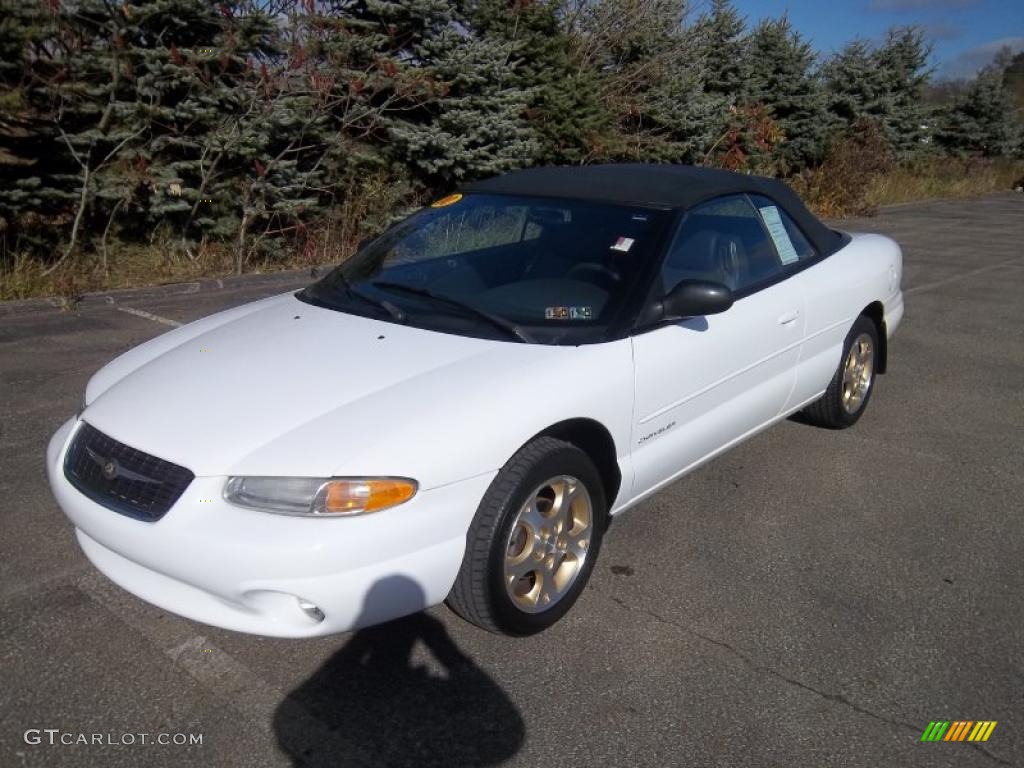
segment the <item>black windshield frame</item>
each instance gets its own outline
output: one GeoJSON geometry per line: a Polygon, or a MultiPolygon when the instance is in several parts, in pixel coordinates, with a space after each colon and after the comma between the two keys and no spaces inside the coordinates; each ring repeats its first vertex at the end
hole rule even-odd
{"type": "MultiPolygon", "coordinates": [[[[374,282],[387,281],[395,266],[380,271],[387,248],[428,225],[442,208],[427,207],[394,225],[348,260],[296,295],[302,301],[329,309],[390,322],[398,322],[427,330],[506,341],[515,341],[495,327],[467,313],[460,319],[450,307],[444,312],[439,303],[433,307],[426,306],[430,302],[373,287],[374,282]],[[343,300],[348,288],[353,286],[399,305],[407,316],[401,321],[387,313],[376,311],[371,304],[343,300]]],[[[594,322],[547,323],[511,318],[538,344],[575,345],[605,342],[628,337],[674,228],[675,212],[669,208],[593,202],[536,195],[515,195],[471,193],[465,196],[481,202],[492,199],[504,205],[523,204],[547,206],[565,206],[573,209],[618,209],[614,213],[628,214],[638,220],[642,214],[643,241],[637,248],[626,279],[620,287],[608,291],[608,312],[594,322]]],[[[450,257],[424,257],[413,263],[423,265],[450,257]]],[[[523,284],[522,278],[509,284],[523,284]]]]}

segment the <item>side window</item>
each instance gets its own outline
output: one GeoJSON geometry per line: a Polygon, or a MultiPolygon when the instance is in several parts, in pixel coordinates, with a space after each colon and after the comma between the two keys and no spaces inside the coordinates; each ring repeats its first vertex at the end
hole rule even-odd
{"type": "Polygon", "coordinates": [[[806,261],[816,258],[817,253],[800,228],[784,209],[773,201],[757,195],[751,197],[761,216],[775,245],[777,253],[784,264],[806,261]]]}
{"type": "Polygon", "coordinates": [[[763,227],[760,214],[742,194],[717,199],[696,207],[687,214],[668,251],[662,270],[664,291],[668,291],[682,280],[706,280],[724,284],[734,291],[739,291],[783,272],[783,267],[763,227]]]}

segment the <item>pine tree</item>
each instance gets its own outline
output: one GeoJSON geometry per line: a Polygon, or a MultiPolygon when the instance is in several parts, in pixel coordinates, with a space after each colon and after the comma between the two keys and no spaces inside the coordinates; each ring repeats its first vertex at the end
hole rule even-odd
{"type": "Polygon", "coordinates": [[[921,151],[927,127],[925,123],[926,113],[922,105],[923,90],[929,75],[928,64],[931,48],[925,41],[923,32],[916,28],[897,28],[889,31],[885,44],[878,49],[875,56],[876,66],[887,77],[888,113],[883,123],[888,131],[890,139],[898,154],[905,157],[921,151]]]}
{"type": "Polygon", "coordinates": [[[131,25],[127,5],[115,11],[99,0],[83,0],[72,5],[63,4],[53,7],[48,31],[62,43],[32,60],[30,81],[24,87],[28,107],[48,116],[39,136],[42,162],[34,164],[32,176],[17,180],[7,197],[8,203],[33,208],[35,212],[58,216],[69,223],[66,246],[54,267],[75,253],[86,231],[103,231],[109,211],[131,194],[132,163],[136,149],[145,141],[148,127],[140,113],[133,89],[132,51],[127,35],[131,25]],[[47,196],[18,195],[32,189],[48,189],[47,196]]]}
{"type": "Polygon", "coordinates": [[[577,44],[586,68],[596,73],[604,109],[614,120],[615,132],[611,133],[607,153],[611,158],[647,161],[694,162],[701,159],[713,140],[725,99],[704,91],[704,66],[698,50],[698,37],[682,24],[688,6],[681,0],[599,0],[577,16],[577,44]]]}
{"type": "Polygon", "coordinates": [[[698,42],[698,54],[705,62],[705,89],[708,93],[724,96],[735,104],[743,90],[745,75],[743,66],[745,46],[744,38],[745,22],[729,0],[712,0],[710,11],[698,21],[695,31],[698,42]]]}
{"type": "Polygon", "coordinates": [[[810,45],[794,30],[786,18],[763,21],[750,35],[745,56],[745,79],[743,98],[747,104],[764,104],[784,137],[775,151],[777,170],[785,176],[820,161],[823,155],[826,130],[824,94],[814,71],[815,55],[810,45]]]}
{"type": "Polygon", "coordinates": [[[52,54],[56,49],[46,44],[56,36],[56,19],[42,4],[31,0],[9,0],[0,16],[0,170],[4,180],[0,187],[0,227],[7,236],[37,249],[52,248],[54,228],[46,226],[40,214],[72,206],[76,198],[69,184],[58,182],[57,175],[66,181],[75,179],[75,167],[65,162],[66,150],[58,146],[59,139],[52,120],[53,106],[43,90],[42,85],[56,70],[52,54]]]}
{"type": "Polygon", "coordinates": [[[419,123],[394,123],[389,130],[396,152],[412,169],[434,187],[447,189],[462,180],[495,174],[530,163],[540,149],[525,119],[530,90],[516,87],[514,66],[510,63],[511,45],[472,35],[450,24],[438,33],[423,40],[415,51],[418,60],[429,63],[429,75],[441,85],[439,96],[428,108],[429,120],[419,123]]]}
{"type": "Polygon", "coordinates": [[[538,147],[535,158],[537,163],[574,164],[604,157],[611,142],[612,122],[600,98],[599,75],[583,63],[575,30],[565,30],[558,13],[561,3],[548,0],[525,2],[518,0],[470,0],[469,22],[478,34],[497,43],[510,45],[509,59],[517,64],[505,82],[524,92],[527,105],[526,116],[538,147]]]}
{"type": "Polygon", "coordinates": [[[1014,54],[1009,49],[1005,49],[997,59],[995,63],[1002,66],[1003,72],[1003,82],[1013,101],[1018,121],[1024,126],[1024,51],[1014,54]]]}
{"type": "Polygon", "coordinates": [[[923,91],[928,78],[927,61],[930,51],[920,31],[913,28],[891,29],[883,45],[875,47],[862,40],[853,41],[823,66],[828,105],[833,125],[848,131],[858,120],[867,119],[875,121],[880,125],[885,137],[904,158],[922,150],[927,128],[927,112],[923,106],[923,91]]]}
{"type": "Polygon", "coordinates": [[[1021,146],[1021,127],[1014,117],[1014,105],[1011,95],[1006,87],[1002,69],[997,66],[990,66],[979,73],[969,86],[965,94],[943,115],[938,137],[939,143],[950,151],[959,154],[973,154],[991,157],[1019,153],[1021,146]]]}
{"type": "Polygon", "coordinates": [[[825,80],[827,105],[834,121],[848,127],[862,118],[880,119],[886,111],[883,102],[886,91],[883,75],[877,68],[871,44],[861,38],[849,43],[823,65],[823,76],[825,80]]]}

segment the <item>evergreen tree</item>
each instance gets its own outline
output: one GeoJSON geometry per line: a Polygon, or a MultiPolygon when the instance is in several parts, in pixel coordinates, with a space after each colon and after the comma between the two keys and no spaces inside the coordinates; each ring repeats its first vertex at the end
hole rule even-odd
{"type": "Polygon", "coordinates": [[[133,88],[132,50],[128,38],[131,25],[129,5],[115,12],[99,0],[83,0],[73,4],[61,4],[52,8],[48,31],[60,44],[49,49],[45,55],[31,57],[29,75],[22,88],[25,108],[47,117],[38,136],[41,162],[32,163],[30,174],[14,180],[0,205],[54,215],[69,223],[68,241],[56,265],[76,251],[84,232],[103,230],[107,211],[130,194],[131,165],[135,149],[145,141],[148,126],[141,116],[133,88]]]}
{"type": "Polygon", "coordinates": [[[580,47],[589,69],[600,74],[600,88],[606,111],[614,117],[617,134],[608,149],[612,158],[677,162],[693,162],[701,158],[713,140],[714,132],[725,99],[704,92],[704,63],[696,53],[696,35],[682,26],[687,5],[679,0],[598,0],[579,21],[580,47]]]}
{"type": "Polygon", "coordinates": [[[943,116],[938,138],[940,144],[954,153],[988,156],[1008,155],[1020,151],[1021,141],[1021,129],[1014,117],[1014,105],[1010,92],[1006,89],[1002,69],[993,65],[983,70],[970,84],[966,92],[943,116]]]}
{"type": "Polygon", "coordinates": [[[698,43],[698,55],[705,61],[705,90],[709,93],[723,96],[736,104],[744,86],[744,41],[745,23],[729,0],[712,0],[710,11],[698,21],[695,32],[698,43]]]}
{"type": "Polygon", "coordinates": [[[0,229],[17,238],[30,238],[26,244],[39,249],[52,247],[54,228],[45,226],[41,214],[71,206],[74,201],[73,183],[76,167],[57,160],[66,158],[66,150],[58,147],[59,138],[51,120],[53,106],[42,91],[42,83],[58,69],[53,57],[59,49],[47,44],[57,33],[56,19],[41,3],[19,0],[5,4],[0,20],[0,172],[4,176],[0,188],[0,229]],[[42,226],[32,227],[29,218],[42,226]]]}
{"type": "Polygon", "coordinates": [[[526,114],[537,145],[535,161],[539,163],[574,164],[603,157],[611,140],[612,122],[600,99],[598,73],[583,64],[575,30],[566,31],[559,16],[560,1],[548,0],[525,2],[518,0],[471,0],[470,24],[478,34],[497,43],[510,45],[509,59],[517,63],[504,82],[524,92],[527,106],[526,114]]]}
{"type": "Polygon", "coordinates": [[[911,28],[890,30],[883,46],[874,47],[862,40],[853,41],[826,63],[823,69],[828,106],[834,125],[846,131],[861,119],[873,120],[880,125],[887,139],[903,157],[920,151],[927,131],[927,111],[923,105],[923,94],[928,75],[926,67],[930,51],[919,30],[911,28]]]}
{"type": "Polygon", "coordinates": [[[996,64],[1002,66],[1003,72],[1003,82],[1013,101],[1018,121],[1024,125],[1024,50],[1014,55],[1009,49],[1005,49],[1001,56],[997,57],[996,64]]]}
{"type": "Polygon", "coordinates": [[[931,51],[921,30],[914,28],[897,28],[889,31],[885,44],[878,49],[875,58],[879,71],[885,75],[888,99],[887,114],[883,124],[888,132],[888,136],[898,154],[905,157],[921,151],[927,128],[925,121],[927,113],[922,105],[923,90],[929,76],[928,61],[931,51]]]}
{"type": "Polygon", "coordinates": [[[791,26],[787,18],[762,22],[753,32],[747,42],[744,99],[748,104],[764,104],[784,137],[776,150],[776,160],[779,172],[786,175],[820,161],[823,155],[826,130],[824,95],[814,71],[815,55],[810,45],[791,26]]]}
{"type": "Polygon", "coordinates": [[[883,74],[877,68],[872,47],[866,40],[856,39],[848,44],[824,64],[822,72],[824,78],[827,106],[834,122],[848,127],[861,118],[880,119],[885,112],[884,98],[886,91],[883,74]]]}
{"type": "Polygon", "coordinates": [[[429,106],[429,120],[421,123],[400,123],[392,125],[390,132],[397,153],[412,169],[437,188],[449,188],[461,180],[495,174],[530,163],[539,151],[539,145],[524,118],[531,91],[516,86],[514,68],[510,63],[511,45],[473,36],[454,26],[449,26],[436,35],[423,40],[416,50],[416,57],[429,64],[430,75],[442,85],[438,98],[429,106]]]}

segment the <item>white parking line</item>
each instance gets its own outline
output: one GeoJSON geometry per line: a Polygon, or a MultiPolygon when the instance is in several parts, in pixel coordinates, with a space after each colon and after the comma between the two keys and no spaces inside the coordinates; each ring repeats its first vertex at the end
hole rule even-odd
{"type": "Polygon", "coordinates": [[[146,311],[124,306],[116,308],[120,311],[124,312],[170,326],[175,327],[179,327],[184,324],[174,320],[150,313],[146,311]]]}
{"type": "Polygon", "coordinates": [[[1008,266],[1021,264],[1021,258],[1016,258],[972,270],[955,275],[951,277],[914,287],[904,290],[904,294],[910,294],[925,291],[961,280],[970,277],[1008,266]]]}
{"type": "Polygon", "coordinates": [[[313,766],[371,766],[375,764],[371,755],[345,739],[284,692],[264,680],[243,664],[195,632],[195,624],[167,613],[160,614],[137,598],[119,588],[100,574],[93,571],[74,582],[78,588],[153,643],[181,669],[206,689],[261,730],[275,735],[274,718],[287,720],[289,743],[285,745],[290,753],[307,755],[303,763],[313,766]]]}

